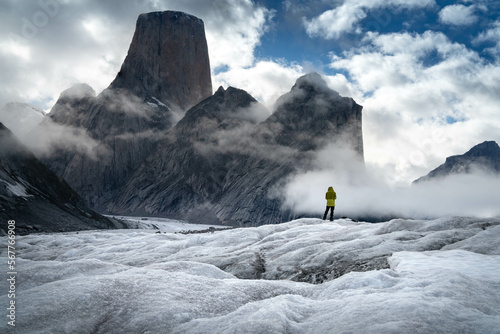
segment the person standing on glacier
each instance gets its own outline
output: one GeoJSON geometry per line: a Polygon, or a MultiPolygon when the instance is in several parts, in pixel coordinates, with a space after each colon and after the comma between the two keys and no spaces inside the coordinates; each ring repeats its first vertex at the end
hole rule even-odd
{"type": "Polygon", "coordinates": [[[335,206],[335,201],[337,197],[333,187],[330,186],[327,191],[325,195],[325,199],[327,200],[326,209],[325,214],[324,212],[323,220],[326,220],[327,215],[329,210],[331,210],[330,219],[330,221],[333,221],[333,218],[335,206]]]}

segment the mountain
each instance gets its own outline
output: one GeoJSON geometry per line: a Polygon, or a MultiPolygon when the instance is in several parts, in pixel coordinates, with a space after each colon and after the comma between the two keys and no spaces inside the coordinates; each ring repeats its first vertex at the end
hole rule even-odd
{"type": "Polygon", "coordinates": [[[0,217],[2,221],[1,228],[4,232],[7,231],[7,221],[16,220],[16,233],[69,231],[125,227],[115,221],[101,216],[88,208],[81,197],[70,188],[67,183],[52,172],[35,157],[4,125],[0,122],[0,217]]]}
{"type": "Polygon", "coordinates": [[[328,87],[319,74],[311,73],[299,78],[290,91],[278,99],[272,115],[247,92],[233,87],[219,89],[212,95],[208,53],[202,21],[188,14],[169,11],[140,14],[128,54],[117,76],[107,89],[98,95],[87,84],[78,84],[63,92],[50,113],[33,134],[34,146],[41,146],[37,151],[43,162],[81,195],[91,208],[105,213],[162,216],[205,224],[254,225],[287,221],[295,215],[292,210],[284,208],[282,189],[294,172],[311,170],[316,153],[330,144],[350,150],[363,162],[363,145],[361,119],[362,108],[351,98],[342,97],[328,87]]]}
{"type": "Polygon", "coordinates": [[[311,167],[311,158],[317,150],[330,143],[355,150],[362,162],[361,108],[352,99],[340,97],[338,93],[326,87],[325,83],[317,73],[311,73],[298,79],[292,90],[278,101],[275,112],[270,116],[256,100],[243,90],[230,87],[226,90],[219,88],[215,94],[187,111],[185,116],[170,132],[167,140],[162,142],[120,192],[120,196],[107,207],[111,213],[164,216],[202,223],[240,225],[259,225],[264,223],[280,223],[293,217],[294,212],[283,208],[281,189],[287,178],[299,169],[306,170],[311,167]]]}
{"type": "Polygon", "coordinates": [[[237,160],[242,157],[238,154],[238,142],[225,142],[229,136],[236,141],[248,135],[248,131],[256,124],[260,114],[266,114],[265,108],[245,91],[231,87],[225,90],[221,87],[211,96],[187,111],[185,115],[170,132],[166,140],[160,143],[157,148],[133,176],[118,198],[112,202],[108,208],[110,212],[115,213],[159,215],[208,223],[221,223],[212,207],[225,192],[226,176],[237,160]]]}
{"type": "Polygon", "coordinates": [[[455,174],[468,174],[479,171],[490,173],[499,174],[500,172],[500,147],[495,141],[486,141],[475,146],[463,155],[457,155],[448,157],[444,163],[424,176],[412,182],[416,183],[443,178],[455,174]]]}
{"type": "Polygon", "coordinates": [[[109,87],[115,89],[124,89],[138,96],[150,96],[185,110],[212,94],[212,89],[208,49],[205,34],[203,21],[196,17],[182,12],[170,11],[141,14],[138,19],[135,32],[126,58],[117,76],[109,87]]]}
{"type": "Polygon", "coordinates": [[[36,152],[48,167],[66,180],[73,189],[78,192],[94,210],[105,211],[109,202],[154,149],[157,143],[164,139],[166,133],[182,116],[185,109],[212,95],[208,50],[205,37],[203,21],[186,13],[171,11],[143,14],[138,17],[135,33],[127,55],[121,69],[109,87],[97,96],[91,87],[85,84],[79,84],[63,92],[46,119],[32,134],[33,147],[43,146],[36,152]],[[49,143],[38,138],[50,138],[49,143]]]}
{"type": "Polygon", "coordinates": [[[297,80],[290,92],[280,97],[277,101],[272,115],[262,126],[275,131],[276,142],[280,145],[297,148],[302,151],[314,150],[328,142],[338,142],[353,149],[363,161],[362,114],[362,106],[356,104],[352,98],[342,97],[336,92],[329,88],[319,74],[314,72],[303,76],[297,80]]]}

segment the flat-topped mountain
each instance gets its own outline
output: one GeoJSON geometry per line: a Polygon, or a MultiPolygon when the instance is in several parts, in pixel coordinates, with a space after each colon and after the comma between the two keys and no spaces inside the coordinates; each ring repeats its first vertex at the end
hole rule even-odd
{"type": "Polygon", "coordinates": [[[163,140],[166,133],[182,116],[185,109],[212,95],[209,59],[203,21],[186,13],[171,11],[143,14],[138,17],[135,33],[127,55],[119,73],[109,87],[97,96],[89,85],[79,84],[63,92],[46,119],[34,132],[32,138],[45,138],[54,133],[62,133],[61,138],[57,137],[52,140],[50,152],[42,154],[41,159],[48,167],[66,180],[86,201],[91,207],[101,212],[106,211],[107,206],[127,180],[140,166],[159,141],[163,140]],[[67,137],[76,133],[85,145],[83,152],[74,148],[80,143],[68,147],[67,137]]]}
{"type": "Polygon", "coordinates": [[[169,103],[185,110],[212,94],[209,57],[203,21],[196,17],[182,12],[171,11],[141,14],[138,18],[135,32],[126,58],[119,72],[109,87],[115,89],[125,89],[140,97],[154,97],[164,103],[169,103]]]}

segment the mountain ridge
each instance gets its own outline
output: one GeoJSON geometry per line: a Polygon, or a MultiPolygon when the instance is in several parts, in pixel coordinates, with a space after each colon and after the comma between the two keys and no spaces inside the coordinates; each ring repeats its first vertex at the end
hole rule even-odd
{"type": "Polygon", "coordinates": [[[434,180],[444,178],[451,175],[462,174],[469,174],[480,171],[488,173],[500,174],[500,146],[494,141],[484,141],[484,142],[476,145],[462,155],[456,155],[447,157],[444,163],[433,170],[426,175],[412,182],[415,184],[434,180]]]}
{"type": "Polygon", "coordinates": [[[104,217],[89,209],[80,196],[70,188],[68,184],[42,164],[13,134],[10,130],[0,123],[0,216],[2,220],[1,228],[6,232],[8,220],[16,220],[16,233],[23,234],[33,232],[55,232],[96,229],[127,228],[118,222],[104,217]]]}
{"type": "Polygon", "coordinates": [[[351,98],[342,97],[328,86],[319,74],[313,72],[300,77],[288,93],[279,98],[272,114],[246,91],[234,87],[220,88],[212,95],[208,55],[202,21],[182,12],[168,11],[140,14],[127,56],[119,72],[108,88],[96,96],[91,86],[80,84],[64,91],[49,115],[32,138],[41,138],[61,126],[67,133],[80,135],[71,147],[63,140],[55,140],[42,161],[71,185],[93,209],[103,213],[163,216],[200,223],[242,225],[284,222],[295,216],[293,210],[284,207],[282,189],[294,173],[311,169],[316,152],[332,143],[339,147],[353,150],[359,161],[363,163],[362,108],[351,98]]]}
{"type": "Polygon", "coordinates": [[[185,109],[212,94],[210,68],[203,21],[183,12],[166,11],[142,14],[138,17],[134,34],[129,50],[120,70],[107,89],[96,96],[88,85],[80,84],[63,92],[45,121],[33,132],[32,139],[45,138],[50,133],[62,132],[64,138],[56,138],[44,146],[50,146],[48,152],[42,150],[40,157],[47,166],[65,179],[86,201],[94,209],[104,212],[109,202],[143,162],[149,154],[183,114],[185,109]],[[65,135],[79,134],[73,146],[67,147],[65,135]],[[75,150],[81,142],[85,143],[83,150],[75,150]]]}
{"type": "MultiPolygon", "coordinates": [[[[231,87],[226,90],[221,87],[211,96],[190,109],[171,131],[166,141],[159,143],[155,151],[135,174],[116,200],[112,201],[108,209],[111,213],[165,216],[177,219],[214,224],[224,224],[244,226],[284,222],[294,217],[293,211],[283,207],[283,200],[279,190],[290,176],[298,170],[310,168],[310,164],[315,151],[341,137],[347,137],[362,147],[362,133],[352,132],[352,128],[361,129],[361,107],[348,98],[343,98],[335,91],[326,88],[326,84],[317,73],[311,73],[299,78],[291,91],[294,97],[286,110],[281,105],[263,121],[257,122],[263,114],[263,106],[243,90],[231,87]],[[301,116],[306,120],[301,122],[298,137],[307,140],[307,146],[296,145],[300,141],[292,136],[285,137],[287,122],[301,116]],[[323,111],[317,113],[310,100],[325,100],[334,103],[326,106],[323,111]],[[308,89],[308,98],[296,97],[298,88],[305,81],[309,83],[299,89],[308,89]],[[323,131],[317,131],[318,123],[323,131]],[[252,113],[257,114],[258,118],[252,117],[252,113]]],[[[344,141],[336,144],[355,150],[356,146],[344,141]]],[[[363,161],[362,150],[357,152],[359,160],[363,161]]]]}

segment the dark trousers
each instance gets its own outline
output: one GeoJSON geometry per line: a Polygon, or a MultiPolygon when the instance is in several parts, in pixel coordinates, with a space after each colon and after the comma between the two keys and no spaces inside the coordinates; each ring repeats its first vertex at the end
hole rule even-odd
{"type": "Polygon", "coordinates": [[[324,212],[323,220],[326,220],[327,215],[329,210],[331,209],[330,220],[331,221],[333,221],[333,218],[335,206],[327,206],[326,209],[325,214],[324,212]]]}

